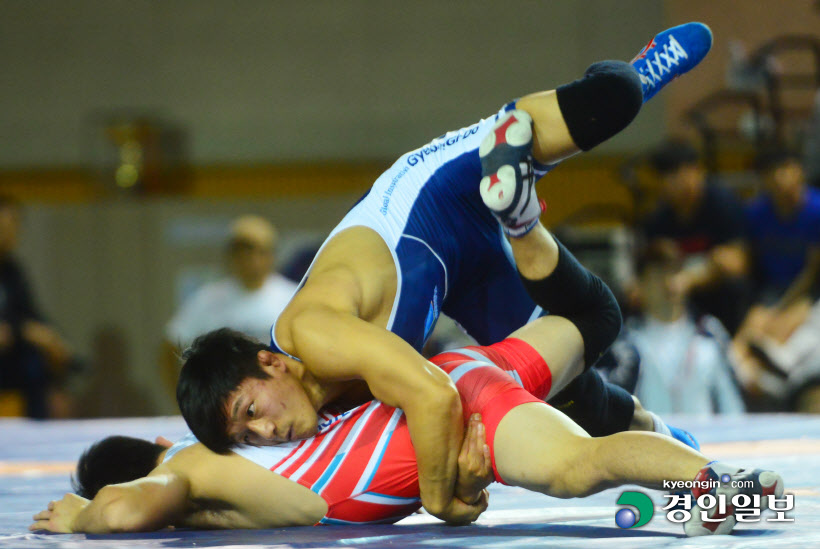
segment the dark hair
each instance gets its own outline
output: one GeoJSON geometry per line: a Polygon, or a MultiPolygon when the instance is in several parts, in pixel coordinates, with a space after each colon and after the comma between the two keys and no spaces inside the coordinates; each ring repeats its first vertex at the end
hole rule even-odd
{"type": "Polygon", "coordinates": [[[157,465],[158,457],[165,448],[162,446],[143,439],[121,436],[110,436],[90,446],[81,456],[77,465],[76,476],[71,477],[72,489],[83,498],[93,499],[100,489],[108,485],[128,482],[148,475],[157,465]]]}
{"type": "Polygon", "coordinates": [[[800,163],[802,159],[798,153],[793,150],[785,148],[774,148],[762,152],[755,158],[755,166],[759,172],[765,172],[773,170],[780,166],[789,162],[796,162],[800,163]]]}
{"type": "Polygon", "coordinates": [[[225,407],[231,393],[235,391],[244,380],[250,378],[265,379],[270,376],[258,366],[257,353],[261,350],[269,350],[267,346],[243,334],[228,328],[222,328],[198,337],[183,354],[183,363],[177,388],[177,399],[180,410],[188,426],[199,441],[216,453],[226,453],[234,443],[227,435],[228,418],[225,407]]]}
{"type": "Polygon", "coordinates": [[[697,164],[699,160],[699,153],[691,143],[680,139],[669,139],[658,146],[650,153],[649,160],[651,166],[662,175],[665,175],[673,173],[683,166],[697,164]]]}

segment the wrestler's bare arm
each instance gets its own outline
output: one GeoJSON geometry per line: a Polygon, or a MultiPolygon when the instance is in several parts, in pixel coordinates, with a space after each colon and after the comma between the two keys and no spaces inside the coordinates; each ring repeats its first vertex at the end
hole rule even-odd
{"type": "Polygon", "coordinates": [[[35,515],[30,530],[44,530],[61,533],[83,532],[90,533],[140,532],[160,529],[179,521],[188,504],[189,485],[186,478],[165,471],[127,483],[107,486],[99,491],[94,499],[90,501],[74,494],[66,494],[61,500],[50,502],[47,509],[35,515]]]}
{"type": "Polygon", "coordinates": [[[321,497],[295,482],[286,479],[235,454],[217,455],[198,444],[182,451],[166,463],[159,466],[146,477],[128,483],[105,486],[91,502],[69,493],[61,501],[49,503],[49,508],[37,514],[30,529],[67,533],[74,532],[99,533],[155,531],[172,525],[214,529],[253,529],[313,525],[327,513],[327,505],[321,497]]]}
{"type": "Polygon", "coordinates": [[[482,506],[468,506],[453,496],[457,463],[463,432],[460,398],[448,375],[430,363],[399,337],[383,328],[384,319],[379,317],[385,303],[392,303],[395,292],[395,270],[389,252],[381,240],[367,241],[372,235],[358,233],[354,242],[338,255],[325,251],[312,272],[306,284],[277,322],[277,341],[285,351],[299,357],[310,372],[322,381],[360,379],[366,381],[374,397],[389,405],[401,408],[406,414],[411,437],[417,454],[422,503],[430,513],[445,520],[461,522],[474,520],[482,510],[482,506]]]}
{"type": "Polygon", "coordinates": [[[353,316],[317,306],[306,310],[294,321],[293,347],[315,375],[328,380],[353,379],[358,378],[366,381],[374,397],[388,405],[400,408],[405,412],[412,440],[418,457],[420,490],[425,508],[432,514],[448,520],[457,520],[447,514],[447,507],[452,498],[457,458],[462,437],[462,423],[460,397],[450,379],[443,371],[420,356],[412,347],[395,335],[353,316]]]}
{"type": "Polygon", "coordinates": [[[189,478],[191,501],[195,504],[188,508],[179,524],[198,528],[227,529],[259,529],[292,526],[307,526],[316,524],[327,512],[327,504],[322,497],[299,484],[283,477],[236,454],[214,454],[199,443],[184,450],[169,460],[168,465],[177,470],[184,470],[189,478]]]}

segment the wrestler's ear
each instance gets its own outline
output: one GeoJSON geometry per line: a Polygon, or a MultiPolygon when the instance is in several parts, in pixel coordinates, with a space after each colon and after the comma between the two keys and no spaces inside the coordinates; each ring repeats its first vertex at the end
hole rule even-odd
{"type": "Polygon", "coordinates": [[[257,354],[258,363],[260,367],[269,374],[272,374],[274,369],[282,370],[286,370],[286,365],[280,356],[272,352],[265,350],[260,350],[257,354]]]}

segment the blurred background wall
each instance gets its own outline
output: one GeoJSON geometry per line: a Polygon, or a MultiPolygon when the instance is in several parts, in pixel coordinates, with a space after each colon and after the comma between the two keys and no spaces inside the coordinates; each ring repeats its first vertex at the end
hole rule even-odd
{"type": "Polygon", "coordinates": [[[528,0],[463,2],[370,0],[291,2],[276,0],[180,0],[172,2],[129,0],[54,2],[0,0],[0,144],[0,192],[17,196],[26,208],[20,252],[44,310],[85,358],[118,375],[106,382],[121,387],[111,398],[120,403],[128,385],[134,414],[173,413],[174,405],[155,376],[157,352],[164,325],[181,298],[188,274],[219,268],[225,229],[233,216],[247,212],[265,215],[280,227],[283,260],[301,243],[321,239],[384,167],[403,153],[446,131],[471,124],[513,98],[576,79],[590,63],[603,58],[630,59],[658,30],[690,20],[703,20],[715,30],[715,50],[691,78],[683,78],[646,107],[635,123],[589,158],[576,159],[558,169],[548,184],[549,222],[558,223],[592,200],[631,208],[629,193],[617,184],[617,164],[653,144],[669,131],[689,131],[681,115],[708,91],[723,85],[731,38],[742,39],[752,46],[783,32],[815,32],[820,19],[811,0],[746,1],[742,0],[528,0]]]}
{"type": "MultiPolygon", "coordinates": [[[[4,107],[0,119],[5,145],[0,153],[0,167],[78,165],[89,161],[83,148],[90,116],[111,111],[145,112],[184,127],[190,136],[190,160],[196,164],[214,164],[329,159],[388,159],[450,129],[473,123],[478,115],[489,115],[511,98],[576,78],[588,64],[603,57],[629,58],[664,24],[664,3],[650,0],[594,0],[441,2],[437,1],[321,0],[315,2],[190,0],[176,2],[79,0],[70,4],[4,0],[0,32],[0,55],[7,74],[0,94],[4,107]]],[[[647,115],[643,131],[629,132],[621,146],[647,142],[662,122],[647,115]]]]}

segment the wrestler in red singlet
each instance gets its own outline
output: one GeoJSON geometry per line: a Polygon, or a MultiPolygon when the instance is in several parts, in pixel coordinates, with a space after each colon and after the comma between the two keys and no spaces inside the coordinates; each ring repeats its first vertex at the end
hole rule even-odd
{"type": "MultiPolygon", "coordinates": [[[[269,454],[265,464],[274,472],[301,484],[323,497],[328,502],[328,511],[321,524],[392,522],[399,520],[420,507],[416,459],[404,415],[400,410],[372,401],[321,424],[319,434],[292,447],[268,447],[253,449],[237,449],[238,453],[259,463],[258,455],[269,454]],[[276,452],[279,458],[270,466],[270,452],[276,452]]],[[[496,481],[503,482],[494,464],[493,441],[498,424],[507,412],[525,402],[542,402],[551,387],[551,375],[541,356],[525,342],[511,338],[487,347],[471,347],[443,353],[431,359],[451,376],[461,396],[465,422],[473,413],[480,413],[486,430],[486,441],[490,448],[496,481]]]]}

